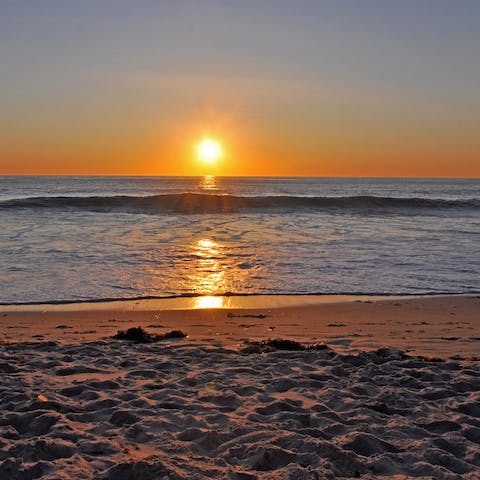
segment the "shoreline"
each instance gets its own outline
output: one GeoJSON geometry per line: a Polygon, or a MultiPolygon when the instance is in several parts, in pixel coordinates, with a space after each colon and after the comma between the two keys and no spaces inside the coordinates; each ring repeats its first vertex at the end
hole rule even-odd
{"type": "Polygon", "coordinates": [[[388,296],[332,296],[314,297],[310,296],[202,297],[163,300],[143,300],[114,302],[4,307],[0,305],[0,339],[5,343],[36,341],[57,341],[63,344],[102,340],[108,340],[120,330],[141,326],[151,332],[161,334],[171,330],[179,329],[187,333],[188,338],[178,343],[209,345],[238,349],[248,341],[259,341],[271,338],[284,338],[306,343],[323,342],[338,352],[360,352],[385,347],[398,348],[412,354],[446,357],[476,357],[480,341],[480,296],[476,295],[388,296]],[[185,309],[185,301],[204,302],[185,309]]]}
{"type": "Polygon", "coordinates": [[[355,293],[287,293],[267,294],[257,293],[210,295],[195,294],[163,296],[142,296],[127,298],[104,298],[80,300],[62,300],[19,302],[0,302],[0,312],[17,311],[99,310],[112,309],[123,305],[127,309],[140,305],[142,309],[175,310],[182,310],[216,308],[271,308],[287,306],[298,306],[325,303],[339,303],[361,301],[370,301],[420,299],[452,297],[456,298],[480,296],[480,291],[459,293],[383,293],[379,294],[355,293]]]}

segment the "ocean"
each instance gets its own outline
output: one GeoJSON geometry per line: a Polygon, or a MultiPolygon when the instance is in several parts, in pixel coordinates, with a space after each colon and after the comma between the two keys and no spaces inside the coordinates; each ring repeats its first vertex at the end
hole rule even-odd
{"type": "Polygon", "coordinates": [[[379,295],[480,293],[480,179],[391,179],[247,177],[208,177],[0,177],[0,303],[52,302],[227,294],[362,294],[379,295]]]}

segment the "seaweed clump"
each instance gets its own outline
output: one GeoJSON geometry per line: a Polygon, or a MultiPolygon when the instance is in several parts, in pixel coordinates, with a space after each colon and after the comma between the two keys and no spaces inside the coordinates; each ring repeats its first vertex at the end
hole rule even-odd
{"type": "Polygon", "coordinates": [[[173,330],[164,334],[149,333],[146,330],[139,326],[140,327],[133,327],[126,330],[121,330],[116,333],[112,338],[122,340],[127,340],[132,341],[135,343],[151,343],[160,341],[168,339],[175,339],[188,337],[185,333],[180,330],[173,330]]]}
{"type": "Polygon", "coordinates": [[[317,343],[308,345],[304,345],[297,341],[285,339],[269,339],[267,340],[248,342],[247,346],[241,350],[241,353],[247,354],[262,353],[267,353],[281,350],[284,351],[305,351],[324,350],[329,348],[325,343],[317,343]]]}

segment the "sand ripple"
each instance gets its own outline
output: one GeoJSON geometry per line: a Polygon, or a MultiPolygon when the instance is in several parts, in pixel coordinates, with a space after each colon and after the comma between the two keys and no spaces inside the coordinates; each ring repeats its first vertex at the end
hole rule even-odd
{"type": "Polygon", "coordinates": [[[480,370],[478,363],[436,362],[406,356],[393,348],[358,354],[339,354],[330,350],[270,353],[243,355],[233,351],[180,342],[171,346],[159,344],[138,345],[98,341],[76,345],[65,345],[49,342],[4,345],[0,351],[0,478],[12,480],[43,479],[92,479],[131,480],[224,478],[233,479],[278,479],[393,478],[478,479],[480,468],[480,370]]]}

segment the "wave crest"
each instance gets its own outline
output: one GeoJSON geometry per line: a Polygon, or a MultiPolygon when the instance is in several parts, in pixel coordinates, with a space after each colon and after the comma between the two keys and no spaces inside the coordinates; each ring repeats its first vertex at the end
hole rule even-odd
{"type": "Polygon", "coordinates": [[[165,194],[149,196],[141,196],[49,197],[32,197],[2,201],[0,203],[0,209],[57,209],[80,210],[98,212],[116,212],[146,214],[171,213],[184,214],[202,214],[246,212],[293,212],[299,210],[309,210],[313,211],[332,210],[340,212],[359,211],[363,213],[374,213],[378,211],[397,213],[406,212],[413,213],[426,210],[432,211],[458,209],[479,209],[480,199],[453,200],[439,199],[361,196],[325,197],[277,196],[260,196],[252,197],[228,195],[192,193],[181,193],[179,194],[165,194]]]}

